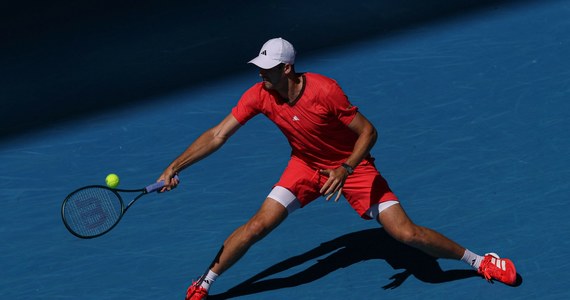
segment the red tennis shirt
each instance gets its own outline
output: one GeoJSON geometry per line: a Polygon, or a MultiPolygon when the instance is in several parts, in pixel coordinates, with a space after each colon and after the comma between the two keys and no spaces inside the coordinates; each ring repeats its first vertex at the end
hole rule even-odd
{"type": "Polygon", "coordinates": [[[313,168],[325,169],[336,168],[348,158],[352,152],[358,136],[347,126],[357,114],[358,108],[352,105],[336,81],[327,77],[313,73],[304,73],[305,83],[304,89],[297,101],[292,106],[283,100],[276,92],[267,90],[263,87],[263,83],[257,83],[244,93],[237,104],[232,110],[232,115],[243,125],[257,114],[262,113],[277,125],[286,137],[292,149],[291,156],[299,158],[313,168]]]}

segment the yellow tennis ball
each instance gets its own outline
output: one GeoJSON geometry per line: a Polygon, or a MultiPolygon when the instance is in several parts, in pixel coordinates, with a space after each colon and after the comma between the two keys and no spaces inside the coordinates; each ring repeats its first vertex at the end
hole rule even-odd
{"type": "Polygon", "coordinates": [[[112,173],[112,174],[107,175],[106,180],[105,178],[106,185],[110,188],[115,188],[119,185],[119,181],[120,181],[118,176],[117,175],[112,173]]]}

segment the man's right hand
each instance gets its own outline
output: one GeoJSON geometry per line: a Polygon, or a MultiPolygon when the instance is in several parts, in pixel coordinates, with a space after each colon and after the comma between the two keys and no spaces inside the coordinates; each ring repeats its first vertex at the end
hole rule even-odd
{"type": "Polygon", "coordinates": [[[160,192],[164,192],[169,191],[175,188],[176,188],[179,183],[179,179],[174,177],[179,174],[177,174],[177,173],[168,168],[161,175],[157,180],[157,182],[160,181],[164,180],[165,185],[164,186],[160,191],[160,192]]]}

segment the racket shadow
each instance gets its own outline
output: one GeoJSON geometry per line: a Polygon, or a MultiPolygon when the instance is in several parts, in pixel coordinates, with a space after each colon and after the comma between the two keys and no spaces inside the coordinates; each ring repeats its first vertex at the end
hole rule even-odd
{"type": "Polygon", "coordinates": [[[324,243],[307,252],[280,262],[270,267],[223,293],[209,296],[209,299],[225,299],[302,285],[315,281],[339,269],[348,267],[359,262],[376,259],[384,260],[396,270],[403,269],[403,272],[397,273],[390,278],[391,282],[384,286],[383,289],[395,289],[404,283],[406,279],[412,276],[426,283],[440,283],[480,276],[474,270],[455,270],[443,271],[436,259],[416,249],[398,242],[392,238],[381,228],[376,228],[350,233],[324,243]],[[263,279],[313,260],[317,261],[308,268],[290,276],[281,278],[263,279]],[[324,258],[317,259],[325,255],[329,255],[324,258]]]}

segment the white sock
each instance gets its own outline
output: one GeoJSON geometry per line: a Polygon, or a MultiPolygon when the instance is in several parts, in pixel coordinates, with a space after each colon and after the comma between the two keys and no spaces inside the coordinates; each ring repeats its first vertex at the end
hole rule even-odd
{"type": "Polygon", "coordinates": [[[462,261],[470,265],[473,269],[478,270],[482,260],[483,260],[483,257],[472,252],[467,249],[466,249],[464,254],[460,261],[462,261]]]}
{"type": "Polygon", "coordinates": [[[203,281],[202,279],[201,287],[202,287],[208,291],[209,291],[210,287],[218,277],[218,274],[214,273],[213,271],[209,270],[208,273],[203,276],[203,281]]]}

